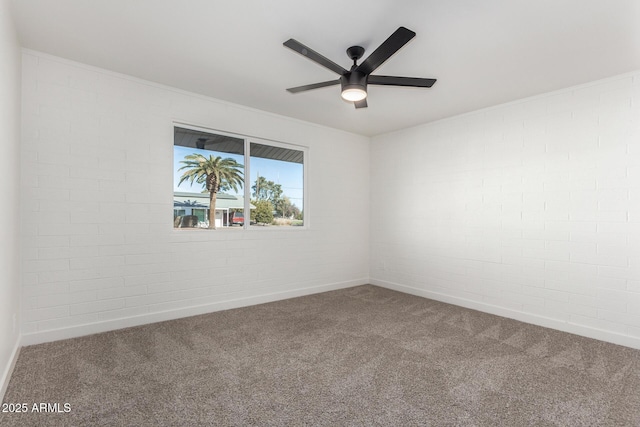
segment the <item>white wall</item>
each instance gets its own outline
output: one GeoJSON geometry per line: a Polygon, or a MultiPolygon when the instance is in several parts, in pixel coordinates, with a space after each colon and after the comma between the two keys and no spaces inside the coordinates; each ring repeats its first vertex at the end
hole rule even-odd
{"type": "Polygon", "coordinates": [[[640,72],[636,72],[373,138],[371,152],[371,275],[373,283],[526,321],[640,348],[640,72]]]}
{"type": "Polygon", "coordinates": [[[3,205],[0,213],[0,248],[0,402],[8,382],[8,376],[18,348],[19,294],[19,169],[20,113],[20,69],[21,60],[18,40],[12,19],[9,0],[0,0],[0,193],[2,197],[3,205]]]}
{"type": "Polygon", "coordinates": [[[369,139],[181,91],[26,50],[23,55],[23,140],[22,144],[23,276],[23,343],[34,343],[182,316],[366,283],[368,279],[369,139]],[[309,211],[305,213],[309,229],[187,231],[173,229],[172,169],[174,120],[215,129],[306,146],[309,150],[308,182],[309,211]]]}
{"type": "Polygon", "coordinates": [[[363,283],[377,284],[568,331],[640,348],[640,94],[640,73],[617,77],[374,138],[362,137],[230,104],[30,51],[23,52],[22,223],[22,268],[23,344],[34,343],[363,283]],[[309,146],[309,230],[174,231],[172,227],[172,124],[174,120],[216,129],[309,146]]]}

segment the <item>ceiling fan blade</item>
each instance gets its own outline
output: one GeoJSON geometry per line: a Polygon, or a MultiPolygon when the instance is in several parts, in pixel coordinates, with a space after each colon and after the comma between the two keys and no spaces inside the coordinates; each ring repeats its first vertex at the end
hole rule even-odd
{"type": "Polygon", "coordinates": [[[405,86],[414,87],[423,87],[430,88],[438,79],[417,78],[409,77],[385,76],[371,75],[368,78],[368,84],[379,85],[405,86]]]}
{"type": "Polygon", "coordinates": [[[300,86],[299,87],[287,88],[286,90],[291,93],[298,93],[304,91],[320,88],[330,86],[336,85],[340,83],[340,79],[336,79],[338,80],[334,80],[328,81],[312,84],[300,86]]]}
{"type": "Polygon", "coordinates": [[[390,57],[414,37],[416,33],[404,27],[400,27],[388,38],[365,60],[359,65],[357,69],[365,74],[369,74],[379,67],[381,65],[390,57]]]}
{"type": "Polygon", "coordinates": [[[366,108],[368,106],[367,103],[366,98],[360,101],[356,101],[355,100],[354,105],[356,109],[362,108],[366,108]]]}
{"type": "Polygon", "coordinates": [[[294,39],[290,39],[282,44],[283,45],[306,57],[311,60],[328,69],[340,75],[347,73],[347,70],[339,65],[306,46],[299,42],[294,39]]]}

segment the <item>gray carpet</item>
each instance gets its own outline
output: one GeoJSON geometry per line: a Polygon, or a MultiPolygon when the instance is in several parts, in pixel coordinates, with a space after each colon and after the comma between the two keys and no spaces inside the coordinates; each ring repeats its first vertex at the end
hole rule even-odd
{"type": "Polygon", "coordinates": [[[23,348],[5,396],[5,402],[22,403],[47,402],[70,403],[70,413],[0,413],[0,426],[89,426],[308,425],[557,426],[640,426],[640,351],[535,326],[373,286],[362,286],[353,288],[23,348]]]}

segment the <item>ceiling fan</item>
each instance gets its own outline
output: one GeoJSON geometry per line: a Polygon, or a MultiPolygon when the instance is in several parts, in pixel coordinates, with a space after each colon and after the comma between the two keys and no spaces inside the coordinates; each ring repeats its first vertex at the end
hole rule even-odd
{"type": "Polygon", "coordinates": [[[380,85],[422,87],[430,88],[436,81],[436,79],[390,76],[371,75],[377,68],[414,37],[416,33],[404,27],[400,27],[388,38],[370,55],[358,65],[357,61],[363,56],[365,49],[360,46],[352,46],[347,49],[347,54],[353,61],[353,65],[349,71],[294,39],[290,39],[282,44],[324,67],[340,75],[339,79],[290,88],[286,89],[291,93],[297,93],[309,90],[340,84],[342,89],[341,95],[344,100],[353,102],[356,108],[367,108],[367,85],[380,85]]]}
{"type": "Polygon", "coordinates": [[[210,141],[206,138],[197,138],[196,143],[196,148],[200,149],[204,149],[207,142],[209,142],[210,141]]]}

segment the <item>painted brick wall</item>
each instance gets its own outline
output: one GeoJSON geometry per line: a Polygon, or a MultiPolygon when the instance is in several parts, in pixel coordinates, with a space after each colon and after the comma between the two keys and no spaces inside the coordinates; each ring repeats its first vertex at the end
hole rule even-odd
{"type": "Polygon", "coordinates": [[[373,283],[523,320],[640,348],[640,72],[560,91],[373,138],[371,152],[371,275],[373,283]]]}
{"type": "Polygon", "coordinates": [[[4,204],[0,210],[0,223],[4,225],[0,229],[0,402],[8,382],[8,377],[18,347],[19,337],[18,323],[19,319],[19,234],[19,176],[20,112],[20,51],[16,31],[12,20],[10,0],[0,0],[0,192],[4,204]]]}
{"type": "Polygon", "coordinates": [[[22,229],[23,241],[23,342],[40,342],[104,330],[365,283],[368,277],[369,197],[369,139],[203,97],[29,51],[23,53],[22,229]],[[174,231],[172,221],[173,120],[205,127],[302,145],[309,148],[308,181],[309,212],[305,213],[311,227],[307,229],[278,230],[174,231]],[[348,208],[350,221],[345,222],[341,212],[348,208]]]}

